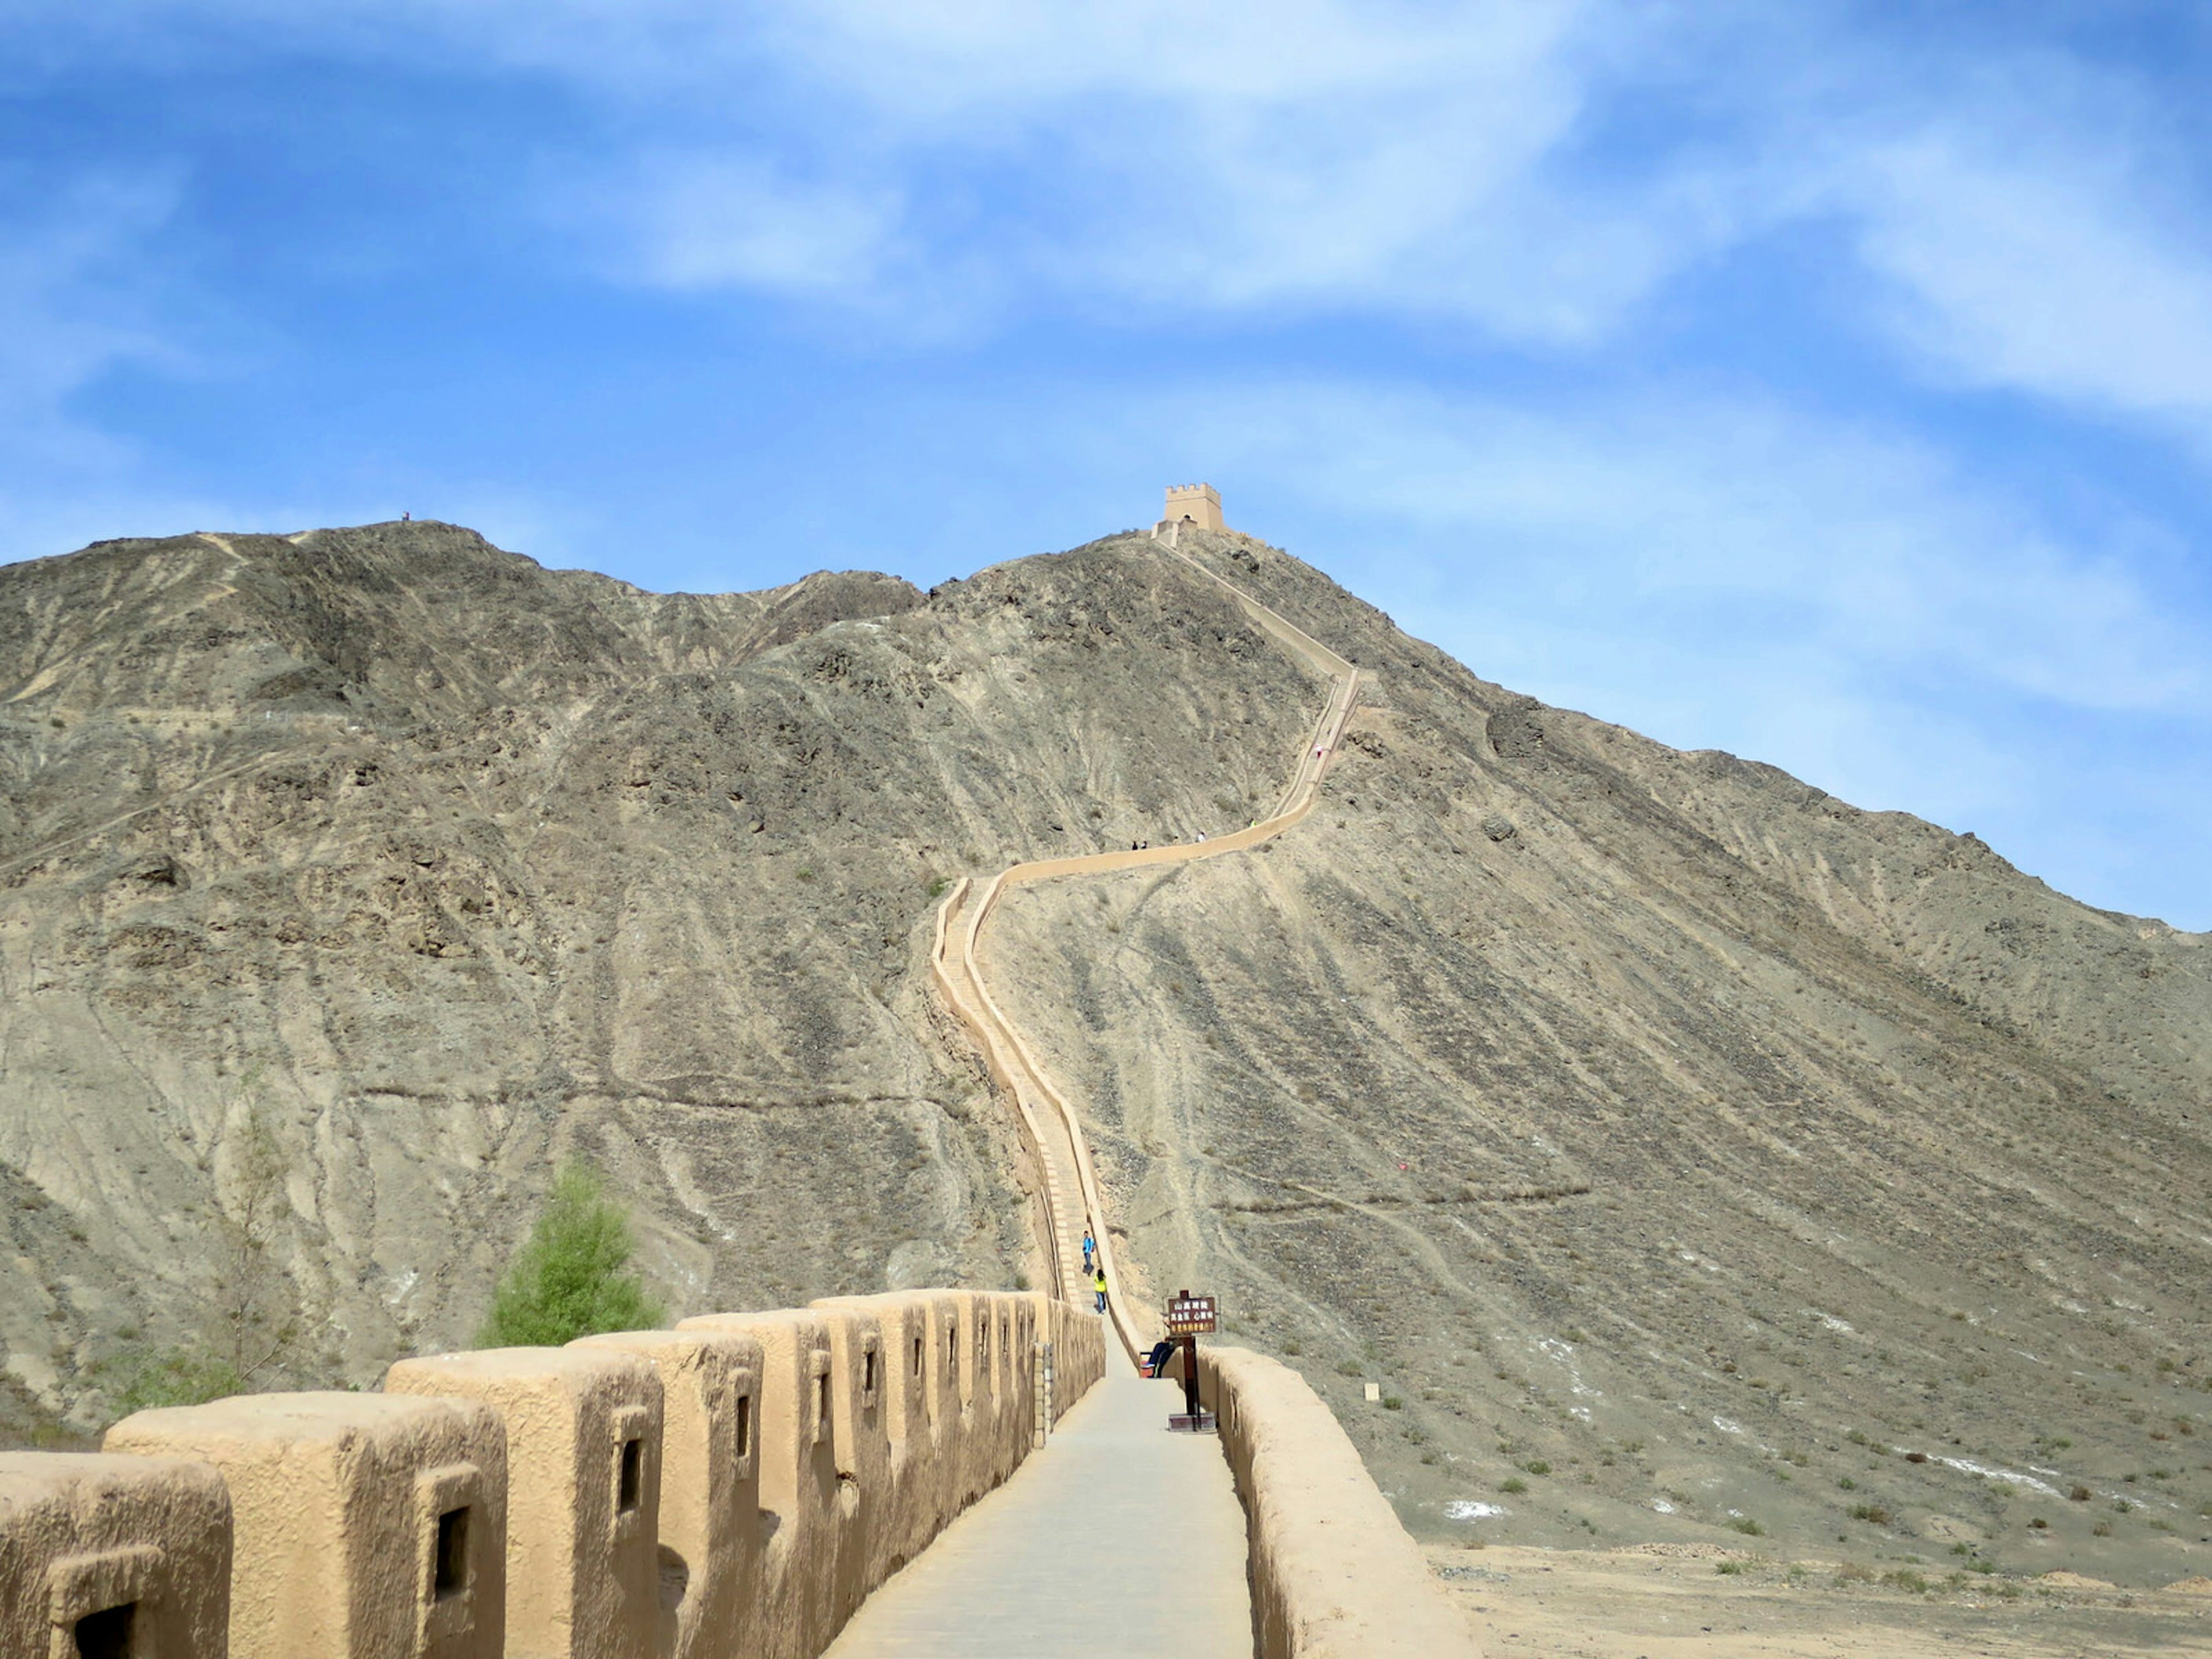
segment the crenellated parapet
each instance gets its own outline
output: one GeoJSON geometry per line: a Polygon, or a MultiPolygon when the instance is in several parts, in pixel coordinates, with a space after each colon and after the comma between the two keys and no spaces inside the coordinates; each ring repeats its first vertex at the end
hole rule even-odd
{"type": "Polygon", "coordinates": [[[1200,483],[1167,486],[1161,526],[1183,526],[1200,530],[1222,531],[1225,528],[1219,495],[1212,484],[1200,483]]]}
{"type": "Polygon", "coordinates": [[[1015,1468],[1104,1367],[1103,1325],[1094,1316],[1034,1293],[926,1291],[828,1300],[805,1309],[695,1317],[676,1329],[595,1336],[571,1345],[419,1357],[395,1364],[379,1392],[261,1395],[135,1414],[111,1428],[102,1454],[0,1454],[0,1654],[100,1659],[737,1659],[738,1655],[808,1659],[824,1650],[868,1593],[1015,1468]]]}

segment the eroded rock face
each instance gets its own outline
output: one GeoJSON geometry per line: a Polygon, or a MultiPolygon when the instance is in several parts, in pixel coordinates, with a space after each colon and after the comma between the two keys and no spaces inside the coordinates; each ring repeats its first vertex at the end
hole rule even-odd
{"type": "Polygon", "coordinates": [[[13,1247],[0,1261],[0,1330],[10,1376],[46,1406],[97,1418],[132,1351],[202,1334],[288,1381],[367,1377],[399,1352],[465,1341],[562,1148],[591,1152],[643,1211],[647,1264],[681,1312],[947,1281],[1004,1285],[1023,1272],[1028,1238],[1006,1122],[925,994],[933,887],[1018,857],[1189,830],[1273,790],[1319,696],[1211,586],[1152,554],[1105,547],[988,571],[929,596],[881,575],[821,575],[763,595],[652,596],[590,574],[548,572],[450,526],[413,524],[305,535],[113,543],[0,574],[0,1176],[13,1247]]]}
{"type": "MultiPolygon", "coordinates": [[[[0,1264],[8,1388],[91,1419],[106,1408],[96,1364],[138,1344],[301,1319],[280,1374],[369,1378],[395,1353],[465,1340],[564,1146],[591,1151],[641,1209],[647,1262],[680,1313],[929,1282],[1007,1283],[1030,1249],[1008,1123],[927,990],[933,887],[1018,860],[1239,826],[1275,799],[1325,696],[1216,588],[1133,537],[990,569],[925,596],[886,577],[822,576],[767,595],[657,596],[505,555],[449,526],[391,526],[301,538],[121,543],[0,574],[0,1199],[15,1246],[0,1264]]],[[[2207,1485],[2212,987],[2202,938],[2075,904],[1967,836],[1842,804],[1766,766],[1664,747],[1482,682],[1293,559],[1237,538],[1182,544],[1375,676],[1316,811],[1265,851],[1010,894],[985,941],[994,993],[1085,1112],[1130,1259],[1155,1288],[1215,1291],[1240,1340],[1286,1358],[1329,1400],[1417,1528],[1553,1540],[1720,1540],[1746,1522],[1778,1540],[2096,1560],[2100,1577],[2164,1582],[2207,1485]]]]}

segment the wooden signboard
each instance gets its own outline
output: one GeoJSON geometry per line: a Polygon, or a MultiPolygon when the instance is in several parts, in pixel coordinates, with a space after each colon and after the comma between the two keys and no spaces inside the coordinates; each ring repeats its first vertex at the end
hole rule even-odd
{"type": "Polygon", "coordinates": [[[1166,1333],[1170,1338],[1214,1333],[1217,1328],[1215,1298],[1211,1296],[1194,1297],[1183,1292],[1168,1302],[1165,1319],[1166,1333]]]}
{"type": "Polygon", "coordinates": [[[1217,1328],[1216,1300],[1212,1296],[1194,1296],[1183,1289],[1168,1300],[1165,1319],[1166,1334],[1182,1346],[1186,1411],[1170,1416],[1170,1429],[1199,1432],[1211,1432],[1216,1427],[1213,1414],[1202,1410],[1200,1399],[1197,1335],[1213,1333],[1217,1328]]]}

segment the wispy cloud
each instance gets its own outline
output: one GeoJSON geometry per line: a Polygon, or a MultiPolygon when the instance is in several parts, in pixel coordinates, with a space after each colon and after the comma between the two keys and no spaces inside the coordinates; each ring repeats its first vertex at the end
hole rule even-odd
{"type": "Polygon", "coordinates": [[[1507,401],[1341,385],[1291,384],[1250,388],[1233,422],[1189,441],[1259,472],[1261,489],[1344,519],[1395,526],[1401,544],[1462,548],[1468,589],[1563,600],[1613,638],[1644,629],[1693,654],[1832,652],[1875,675],[1977,679],[2005,692],[2087,708],[2193,713],[2212,720],[2212,629],[2203,617],[2174,614],[2133,566],[2142,544],[2171,536],[2151,521],[2113,523],[2091,544],[2041,520],[2032,506],[1973,481],[1929,446],[1758,400],[1634,392],[1578,398],[1541,412],[1507,401]]]}
{"type": "Polygon", "coordinates": [[[1979,385],[2014,388],[2059,401],[2185,423],[2201,439],[2212,440],[2212,249],[2197,221],[2160,208],[2159,191],[2127,155],[2077,133],[2040,133],[2035,149],[2002,144],[2001,133],[1935,126],[1858,151],[1846,189],[1861,211],[1860,255],[1890,289],[1881,316],[1939,374],[1979,385]]]}
{"type": "Polygon", "coordinates": [[[1676,9],[1622,0],[1424,6],[1313,0],[1050,9],[1001,0],[785,0],[738,9],[699,0],[338,0],[305,9],[266,0],[143,0],[88,11],[30,3],[37,40],[124,54],[282,52],[460,73],[547,76],[623,112],[560,210],[594,213],[602,234],[592,263],[617,278],[696,291],[721,287],[850,301],[889,286],[978,289],[1009,308],[1075,301],[1235,317],[1301,311],[1461,320],[1495,340],[1574,349],[1607,349],[1670,281],[1792,221],[1840,219],[1873,290],[1856,313],[1931,374],[2087,407],[2203,420],[2212,395],[2212,247],[2173,207],[2188,176],[2159,124],[2128,116],[2167,96],[2136,73],[2087,70],[2026,29],[2012,46],[1948,37],[1932,21],[1904,38],[1846,7],[1676,9]]]}
{"type": "Polygon", "coordinates": [[[848,295],[874,288],[894,250],[901,207],[893,195],[782,177],[763,160],[716,153],[665,152],[641,157],[625,175],[598,185],[591,201],[597,217],[613,217],[626,228],[615,272],[682,290],[733,285],[795,294],[848,295]]]}
{"type": "Polygon", "coordinates": [[[88,428],[67,416],[68,398],[94,379],[120,362],[177,361],[177,353],[154,322],[140,257],[149,235],[168,218],[175,204],[174,179],[166,175],[93,175],[58,181],[23,179],[0,198],[0,423],[15,455],[46,465],[99,442],[88,428]]]}

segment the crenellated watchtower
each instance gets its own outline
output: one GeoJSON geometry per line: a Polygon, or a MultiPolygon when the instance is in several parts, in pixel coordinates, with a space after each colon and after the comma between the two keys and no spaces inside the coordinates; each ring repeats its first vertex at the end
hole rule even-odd
{"type": "Polygon", "coordinates": [[[1217,531],[1225,529],[1219,495],[1211,484],[1201,483],[1170,486],[1166,489],[1163,527],[1188,525],[1194,528],[1217,531]]]}

